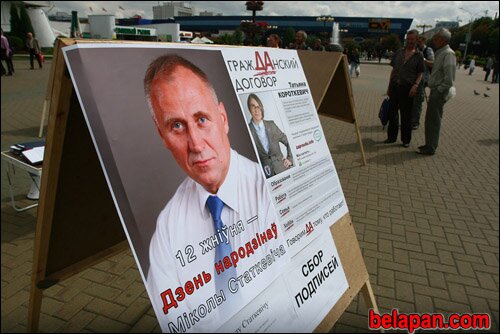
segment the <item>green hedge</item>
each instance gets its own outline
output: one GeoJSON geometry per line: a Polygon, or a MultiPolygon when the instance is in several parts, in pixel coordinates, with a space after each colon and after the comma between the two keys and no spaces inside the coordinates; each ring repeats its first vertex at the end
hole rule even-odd
{"type": "Polygon", "coordinates": [[[24,43],[22,39],[16,36],[7,36],[9,41],[10,46],[14,49],[14,52],[15,54],[20,53],[26,53],[25,46],[24,48],[24,43]]]}

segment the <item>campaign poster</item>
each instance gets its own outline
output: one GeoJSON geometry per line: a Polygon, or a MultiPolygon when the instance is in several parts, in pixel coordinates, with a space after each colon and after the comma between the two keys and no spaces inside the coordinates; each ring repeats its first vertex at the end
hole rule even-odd
{"type": "Polygon", "coordinates": [[[167,44],[82,44],[64,47],[64,57],[113,199],[160,325],[163,332],[211,332],[227,330],[254,331],[268,332],[313,330],[321,320],[321,314],[331,309],[346,289],[345,275],[328,227],[347,212],[347,207],[296,51],[247,48],[240,53],[238,49],[197,47],[167,44]],[[272,128],[257,133],[250,127],[258,109],[264,112],[262,117],[272,128]],[[268,160],[260,153],[258,144],[260,144],[269,156],[268,160]],[[262,135],[272,132],[266,143],[262,135]],[[271,147],[277,155],[269,155],[271,147]],[[262,314],[257,322],[255,313],[262,314]]]}
{"type": "Polygon", "coordinates": [[[291,255],[296,254],[312,240],[326,231],[333,224],[348,212],[347,205],[333,161],[315,108],[310,89],[297,53],[291,50],[264,48],[257,49],[243,48],[228,48],[223,50],[224,60],[248,127],[257,157],[262,168],[271,197],[291,255]]]}
{"type": "Polygon", "coordinates": [[[220,51],[200,49],[116,44],[78,44],[64,48],[65,59],[120,218],[123,224],[162,330],[166,332],[213,332],[259,294],[282,273],[282,268],[288,261],[288,253],[272,202],[254,152],[249,134],[220,51]]]}
{"type": "Polygon", "coordinates": [[[314,240],[299,252],[284,269],[284,273],[255,299],[229,321],[219,328],[218,332],[248,333],[298,333],[313,332],[349,287],[333,238],[330,233],[325,233],[314,240]]]}

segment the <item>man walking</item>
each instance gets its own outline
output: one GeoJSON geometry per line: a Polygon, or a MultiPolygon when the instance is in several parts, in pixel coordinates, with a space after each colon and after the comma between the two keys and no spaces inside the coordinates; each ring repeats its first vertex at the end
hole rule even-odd
{"type": "Polygon", "coordinates": [[[431,75],[429,79],[428,84],[431,90],[425,120],[425,145],[419,147],[417,153],[427,155],[433,155],[438,147],[439,137],[444,105],[450,97],[450,90],[453,86],[455,78],[456,66],[456,61],[455,52],[450,48],[449,43],[451,38],[451,34],[448,30],[443,28],[438,31],[433,37],[434,44],[437,49],[431,75]]]}
{"type": "Polygon", "coordinates": [[[34,69],[34,61],[35,57],[40,69],[42,68],[42,63],[39,55],[40,49],[40,47],[38,41],[33,35],[31,32],[28,32],[26,41],[25,45],[29,52],[30,58],[30,69],[34,69]]]}

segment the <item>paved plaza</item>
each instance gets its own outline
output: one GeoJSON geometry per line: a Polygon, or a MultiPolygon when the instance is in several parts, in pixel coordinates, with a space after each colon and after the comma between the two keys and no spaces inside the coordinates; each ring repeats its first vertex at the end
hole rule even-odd
{"type": "MultiPolygon", "coordinates": [[[[482,80],[484,73],[479,67],[471,77],[462,69],[457,72],[457,97],[446,104],[440,145],[435,156],[422,156],[415,153],[417,147],[424,144],[423,114],[420,128],[414,132],[410,148],[403,148],[398,144],[383,144],[386,135],[378,119],[378,110],[387,86],[390,67],[383,64],[361,64],[361,77],[352,79],[356,109],[368,165],[363,167],[353,125],[321,116],[321,120],[342,185],[379,308],[384,313],[396,308],[402,312],[463,313],[487,313],[491,315],[491,332],[498,332],[499,324],[499,86],[482,80]]],[[[46,290],[44,294],[40,324],[41,332],[156,332],[160,331],[132,254],[128,249],[46,290]]],[[[2,162],[1,212],[2,240],[1,271],[1,332],[26,332],[35,229],[37,209],[17,213],[11,208],[5,166],[2,162]]],[[[1,150],[7,150],[11,144],[37,139],[51,62],[46,62],[42,70],[29,70],[28,60],[17,60],[15,76],[1,78],[1,150]]],[[[367,309],[362,297],[357,297],[332,330],[336,332],[367,332],[367,309]]],[[[16,198],[28,205],[30,200],[24,199],[31,181],[27,174],[19,172],[14,177],[17,184],[16,198]]]]}

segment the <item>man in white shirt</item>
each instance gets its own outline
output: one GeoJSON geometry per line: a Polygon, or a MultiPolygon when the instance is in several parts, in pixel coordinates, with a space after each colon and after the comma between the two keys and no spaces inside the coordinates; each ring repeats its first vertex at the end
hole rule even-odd
{"type": "Polygon", "coordinates": [[[146,96],[159,133],[165,145],[171,152],[177,163],[188,175],[158,217],[156,230],[150,244],[150,267],[147,280],[148,291],[163,331],[214,331],[259,293],[277,277],[285,252],[275,212],[270,200],[259,166],[231,149],[228,136],[229,126],[224,104],[219,102],[216,94],[206,75],[196,66],[178,55],[166,55],[157,59],[150,64],[144,80],[146,96]]]}
{"type": "Polygon", "coordinates": [[[293,166],[293,155],[287,137],[278,127],[273,121],[264,120],[264,108],[262,102],[258,96],[252,93],[247,97],[247,106],[252,118],[249,124],[250,131],[254,139],[261,164],[267,178],[268,178],[285,171],[293,166]],[[288,156],[284,156],[280,147],[281,142],[286,148],[288,156]]]}
{"type": "Polygon", "coordinates": [[[454,88],[453,87],[456,75],[456,59],[454,50],[450,48],[449,43],[451,39],[451,32],[444,28],[440,28],[433,37],[433,43],[436,48],[435,58],[433,65],[432,72],[428,81],[428,85],[431,90],[427,107],[425,122],[425,145],[419,146],[417,153],[425,155],[434,155],[439,143],[440,133],[444,110],[444,105],[453,95],[454,88]]]}

